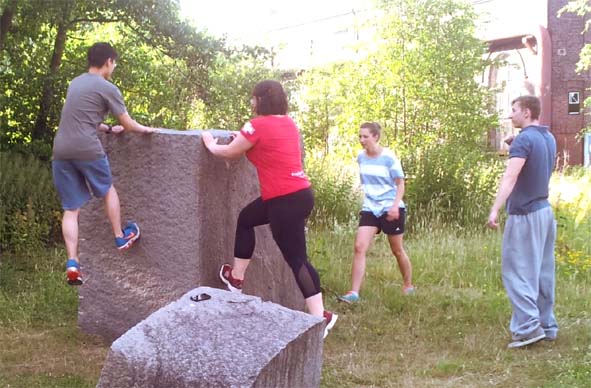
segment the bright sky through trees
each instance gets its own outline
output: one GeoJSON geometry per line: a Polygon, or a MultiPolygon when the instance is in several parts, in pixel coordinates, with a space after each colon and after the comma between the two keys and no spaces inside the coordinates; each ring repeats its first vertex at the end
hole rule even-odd
{"type": "Polygon", "coordinates": [[[370,17],[372,5],[370,0],[257,0],[247,1],[223,0],[210,1],[206,0],[180,0],[182,17],[192,20],[196,27],[204,29],[217,36],[226,36],[229,42],[239,44],[260,45],[276,51],[278,64],[283,67],[308,67],[331,60],[340,59],[350,54],[349,50],[342,48],[355,43],[359,38],[359,30],[353,26],[370,17]]]}

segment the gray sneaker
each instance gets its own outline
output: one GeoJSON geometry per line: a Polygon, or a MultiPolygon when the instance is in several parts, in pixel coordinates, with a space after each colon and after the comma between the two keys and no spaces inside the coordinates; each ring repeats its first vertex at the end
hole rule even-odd
{"type": "Polygon", "coordinates": [[[509,349],[518,348],[532,344],[541,340],[545,338],[546,336],[544,332],[536,334],[535,332],[531,337],[529,337],[525,338],[511,342],[508,346],[509,349]]]}

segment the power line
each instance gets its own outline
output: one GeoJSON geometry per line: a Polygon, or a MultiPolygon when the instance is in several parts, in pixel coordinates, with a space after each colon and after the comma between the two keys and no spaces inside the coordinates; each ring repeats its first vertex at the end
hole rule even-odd
{"type": "Polygon", "coordinates": [[[334,15],[319,19],[317,19],[301,23],[293,25],[289,25],[284,27],[280,27],[275,29],[269,30],[266,32],[268,33],[291,29],[296,28],[303,26],[317,23],[350,15],[354,15],[366,12],[370,9],[366,9],[364,10],[358,10],[360,11],[353,10],[345,13],[334,15]]]}

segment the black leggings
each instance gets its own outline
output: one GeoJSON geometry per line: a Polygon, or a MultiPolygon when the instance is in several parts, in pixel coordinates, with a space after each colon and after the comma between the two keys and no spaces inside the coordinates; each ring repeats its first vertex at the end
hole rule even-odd
{"type": "Polygon", "coordinates": [[[251,259],[255,246],[255,226],[270,224],[272,235],[280,250],[295,276],[296,281],[304,297],[308,298],[321,292],[319,276],[313,266],[309,263],[306,248],[305,226],[307,217],[309,216],[314,205],[313,189],[309,188],[283,196],[264,201],[259,197],[242,209],[238,218],[235,241],[234,256],[241,259],[251,259]]]}

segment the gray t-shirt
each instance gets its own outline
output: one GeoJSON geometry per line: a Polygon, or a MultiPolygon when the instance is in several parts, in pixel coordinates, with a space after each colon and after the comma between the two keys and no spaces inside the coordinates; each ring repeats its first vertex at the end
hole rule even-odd
{"type": "Polygon", "coordinates": [[[554,137],[546,126],[533,125],[522,129],[510,146],[509,156],[526,159],[512,192],[507,201],[507,212],[511,215],[525,215],[546,207],[550,206],[548,199],[549,181],[554,168],[556,153],[556,142],[554,137]]]}
{"type": "Polygon", "coordinates": [[[127,111],[120,90],[113,84],[97,74],[84,73],[72,80],[68,88],[66,99],[61,115],[58,132],[55,137],[53,147],[53,160],[95,160],[104,156],[104,151],[96,130],[110,111],[115,117],[127,111]]]}

